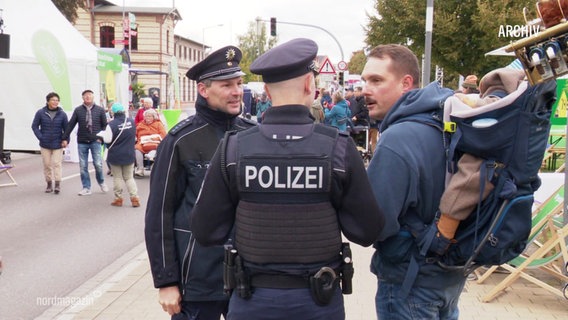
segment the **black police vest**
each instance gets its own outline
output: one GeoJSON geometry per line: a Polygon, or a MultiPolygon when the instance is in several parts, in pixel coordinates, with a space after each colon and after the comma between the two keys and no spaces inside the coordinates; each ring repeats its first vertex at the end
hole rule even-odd
{"type": "Polygon", "coordinates": [[[236,170],[239,197],[235,225],[235,240],[239,254],[246,261],[259,264],[274,263],[324,263],[338,258],[341,246],[341,235],[336,212],[330,202],[334,153],[338,134],[336,129],[308,124],[315,129],[305,137],[288,136],[288,139],[274,139],[272,130],[277,126],[265,125],[241,132],[237,135],[236,170]]]}

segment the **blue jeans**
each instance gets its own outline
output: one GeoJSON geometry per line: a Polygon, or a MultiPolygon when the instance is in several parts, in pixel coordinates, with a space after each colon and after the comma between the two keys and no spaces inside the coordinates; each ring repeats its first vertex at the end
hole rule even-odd
{"type": "Polygon", "coordinates": [[[104,178],[102,162],[101,149],[101,143],[97,141],[89,143],[78,143],[79,160],[80,170],[80,175],[83,188],[91,189],[91,183],[90,176],[88,170],[88,161],[89,151],[91,152],[94,168],[95,166],[96,179],[99,184],[104,184],[104,178]]]}
{"type": "Polygon", "coordinates": [[[340,288],[337,289],[329,305],[325,306],[318,306],[312,298],[309,289],[286,289],[254,288],[251,298],[247,300],[240,298],[234,291],[231,297],[229,305],[229,309],[228,320],[278,320],[282,319],[323,320],[345,320],[344,301],[340,288]]]}
{"type": "Polygon", "coordinates": [[[465,277],[464,280],[451,286],[446,287],[444,290],[439,290],[430,288],[414,287],[410,290],[408,297],[402,298],[398,295],[402,285],[378,281],[378,288],[375,300],[377,316],[378,320],[413,320],[424,319],[457,320],[459,316],[458,301],[461,293],[465,284],[465,277]]]}

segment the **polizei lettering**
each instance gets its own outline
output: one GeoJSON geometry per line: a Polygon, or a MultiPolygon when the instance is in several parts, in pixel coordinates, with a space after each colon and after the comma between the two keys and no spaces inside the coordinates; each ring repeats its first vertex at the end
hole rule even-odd
{"type": "Polygon", "coordinates": [[[324,175],[324,170],[323,166],[270,166],[266,165],[259,167],[251,165],[246,165],[244,172],[244,184],[246,189],[258,187],[265,189],[293,189],[312,190],[316,189],[321,190],[323,187],[324,175]]]}

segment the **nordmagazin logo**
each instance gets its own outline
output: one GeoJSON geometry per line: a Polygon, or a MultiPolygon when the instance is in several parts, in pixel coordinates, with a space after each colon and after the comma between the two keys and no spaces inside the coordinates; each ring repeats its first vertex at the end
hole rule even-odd
{"type": "Polygon", "coordinates": [[[523,38],[532,36],[540,32],[541,25],[533,25],[529,26],[525,25],[501,25],[499,28],[498,38],[504,38],[502,37],[510,38],[523,38]]]}

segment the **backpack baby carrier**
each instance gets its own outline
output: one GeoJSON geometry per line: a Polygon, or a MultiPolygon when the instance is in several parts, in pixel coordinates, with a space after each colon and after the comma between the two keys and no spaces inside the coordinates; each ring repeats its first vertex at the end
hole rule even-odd
{"type": "MultiPolygon", "coordinates": [[[[462,270],[464,276],[474,271],[478,267],[486,265],[499,265],[507,262],[521,254],[526,247],[531,228],[533,195],[540,185],[539,172],[549,138],[551,110],[556,98],[556,82],[552,81],[531,86],[525,81],[520,83],[517,90],[492,103],[475,109],[468,108],[461,115],[450,110],[448,100],[456,97],[447,98],[443,111],[445,120],[443,124],[438,117],[419,117],[411,120],[425,123],[438,128],[444,132],[449,178],[456,169],[456,165],[461,155],[467,153],[482,159],[479,199],[477,206],[466,220],[461,221],[455,235],[455,240],[449,247],[445,254],[434,258],[441,267],[451,270],[462,270]],[[485,183],[485,177],[495,186],[487,197],[483,198],[485,183]],[[476,125],[480,123],[488,123],[489,125],[476,125]]],[[[419,231],[416,239],[420,252],[419,261],[424,261],[432,258],[428,250],[437,232],[436,220],[424,230],[419,231]]]]}

